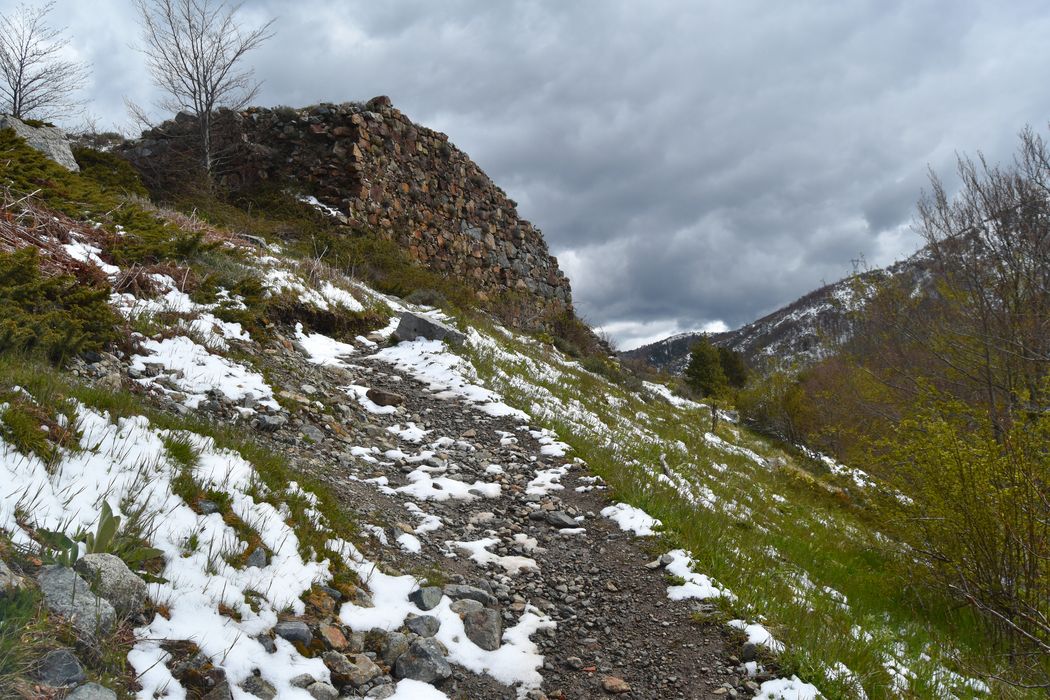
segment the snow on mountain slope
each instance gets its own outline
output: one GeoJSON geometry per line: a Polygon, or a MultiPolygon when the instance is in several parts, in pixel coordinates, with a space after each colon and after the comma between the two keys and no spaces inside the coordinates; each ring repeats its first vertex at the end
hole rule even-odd
{"type": "MultiPolygon", "coordinates": [[[[96,384],[131,389],[119,403],[85,391],[72,407],[75,439],[45,461],[0,437],[0,528],[13,543],[40,557],[38,530],[92,530],[104,501],[126,520],[138,511],[154,514],[140,537],[159,552],[143,616],[127,628],[136,696],[180,698],[219,688],[232,698],[279,697],[540,697],[545,690],[583,698],[626,686],[637,698],[728,691],[756,698],[887,697],[889,688],[937,698],[976,697],[988,690],[957,658],[962,654],[947,631],[890,605],[883,587],[902,553],[842,502],[863,506],[886,495],[878,483],[843,469],[806,470],[782,450],[730,423],[708,434],[707,406],[678,398],[658,384],[637,390],[611,382],[533,338],[512,333],[480,315],[457,318],[392,299],[333,272],[319,286],[276,250],[243,263],[276,294],[289,294],[311,309],[373,310],[391,321],[366,337],[336,338],[294,322],[263,339],[215,317],[215,305],[191,300],[172,277],[158,278],[151,294],[114,294],[112,304],[138,329],[128,355],[77,364],[78,376],[96,384]],[[390,341],[399,314],[409,310],[459,327],[467,342],[458,350],[435,340],[390,341]],[[158,330],[146,322],[159,316],[178,320],[158,330]],[[266,454],[280,455],[289,466],[275,469],[266,454]]],[[[47,392],[22,389],[17,400],[45,402],[47,392]]],[[[121,269],[89,256],[114,281],[121,269]]]]}
{"type": "MultiPolygon", "coordinates": [[[[926,274],[926,259],[922,251],[885,269],[878,269],[852,276],[817,289],[792,303],[738,329],[709,335],[715,345],[742,353],[749,364],[756,368],[804,366],[824,358],[849,338],[852,331],[851,316],[862,308],[875,283],[884,277],[905,278],[920,286],[926,274]]],[[[623,358],[642,360],[655,367],[676,374],[681,374],[687,366],[691,347],[703,335],[694,333],[683,333],[622,353],[623,358]]]]}

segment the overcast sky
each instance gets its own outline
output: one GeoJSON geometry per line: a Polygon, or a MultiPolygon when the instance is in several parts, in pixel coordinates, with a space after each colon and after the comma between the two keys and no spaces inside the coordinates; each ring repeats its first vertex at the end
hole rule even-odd
{"type": "MultiPolygon", "coordinates": [[[[445,132],[518,202],[520,214],[540,227],[572,282],[577,308],[591,324],[606,329],[626,348],[682,330],[739,326],[849,272],[854,258],[881,265],[915,251],[917,240],[908,227],[929,166],[950,176],[955,153],[982,150],[993,160],[1008,159],[1025,123],[1045,131],[1050,114],[1050,6],[1045,2],[894,1],[780,2],[769,0],[592,1],[248,0],[241,9],[247,24],[277,16],[276,37],[249,58],[264,83],[258,102],[267,105],[363,100],[384,93],[413,120],[445,132]]],[[[135,44],[136,20],[130,0],[59,0],[53,19],[69,27],[75,49],[95,65],[89,109],[103,127],[125,122],[124,97],[149,105],[154,96],[135,44]]]]}

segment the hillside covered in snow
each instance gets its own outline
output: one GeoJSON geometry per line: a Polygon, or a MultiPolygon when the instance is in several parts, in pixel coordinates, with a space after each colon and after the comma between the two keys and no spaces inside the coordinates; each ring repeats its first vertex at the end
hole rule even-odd
{"type": "MultiPolygon", "coordinates": [[[[709,335],[712,344],[741,353],[750,366],[760,370],[808,366],[830,356],[852,337],[857,314],[862,310],[879,280],[892,279],[905,282],[909,287],[922,290],[927,282],[927,254],[921,251],[911,257],[887,267],[864,272],[821,287],[791,303],[737,329],[709,335]]],[[[640,360],[659,370],[681,375],[688,364],[691,348],[703,334],[683,333],[621,353],[625,359],[640,360]]]]}
{"type": "Polygon", "coordinates": [[[0,358],[0,682],[3,697],[150,698],[553,698],[760,698],[1023,697],[1027,692],[998,683],[999,664],[976,625],[943,596],[908,585],[909,551],[870,525],[873,509],[907,497],[832,459],[777,445],[725,420],[711,433],[709,407],[632,376],[611,359],[565,355],[548,332],[511,331],[487,310],[420,288],[398,296],[323,254],[304,237],[332,233],[331,213],[301,193],[288,192],[279,214],[209,202],[164,208],[114,183],[114,172],[130,178],[117,159],[94,155],[108,166],[68,174],[5,131],[0,140],[0,308],[5,308],[0,358]]]}

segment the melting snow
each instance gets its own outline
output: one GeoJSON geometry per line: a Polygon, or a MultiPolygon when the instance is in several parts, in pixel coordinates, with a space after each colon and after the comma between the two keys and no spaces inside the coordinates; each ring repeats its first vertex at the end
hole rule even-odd
{"type": "Polygon", "coordinates": [[[527,557],[517,556],[503,556],[490,552],[488,548],[499,544],[499,539],[491,537],[469,542],[458,541],[445,543],[451,546],[467,551],[471,559],[483,567],[491,563],[501,567],[510,575],[515,575],[524,570],[538,570],[538,566],[535,560],[527,557]]]}
{"type": "Polygon", "coordinates": [[[147,377],[138,381],[143,384],[151,384],[159,387],[157,380],[163,377],[187,395],[183,403],[190,408],[197,408],[209,390],[217,390],[232,402],[240,402],[247,398],[253,398],[261,404],[276,410],[279,406],[273,396],[272,390],[261,375],[227,358],[213,354],[184,335],[160,340],[144,340],[141,345],[153,354],[147,356],[135,355],[132,359],[132,368],[145,372],[147,364],[159,363],[163,368],[162,374],[157,377],[147,377]]]}
{"type": "Polygon", "coordinates": [[[614,521],[619,525],[621,530],[633,532],[636,536],[651,536],[657,533],[654,529],[662,525],[661,521],[650,516],[642,510],[638,508],[625,503],[617,503],[600,510],[602,515],[614,521]]]}
{"type": "Polygon", "coordinates": [[[403,342],[377,352],[374,357],[389,362],[423,382],[440,398],[458,398],[476,404],[478,409],[492,416],[513,416],[525,421],[528,415],[505,404],[499,395],[472,382],[473,368],[462,359],[448,351],[441,341],[421,339],[409,342],[403,342]]]}
{"type": "Polygon", "coordinates": [[[754,696],[754,700],[814,700],[821,694],[814,685],[801,681],[797,676],[793,676],[789,679],[775,679],[762,683],[759,692],[754,696]]]}
{"type": "Polygon", "coordinates": [[[673,559],[666,567],[667,572],[684,580],[684,584],[668,586],[667,590],[668,596],[671,600],[704,599],[724,597],[734,601],[735,596],[708,576],[693,571],[693,560],[685,550],[677,549],[667,553],[673,559]]]}
{"type": "Polygon", "coordinates": [[[779,653],[783,651],[784,645],[773,637],[773,635],[762,625],[758,623],[748,623],[743,620],[737,619],[728,622],[728,625],[744,632],[750,643],[760,646],[765,646],[774,653],[779,653]]]}
{"type": "Polygon", "coordinates": [[[356,348],[352,345],[338,341],[319,333],[304,333],[302,323],[297,323],[295,331],[297,340],[306,353],[309,360],[313,363],[321,365],[344,366],[343,358],[356,353],[356,348]]]}

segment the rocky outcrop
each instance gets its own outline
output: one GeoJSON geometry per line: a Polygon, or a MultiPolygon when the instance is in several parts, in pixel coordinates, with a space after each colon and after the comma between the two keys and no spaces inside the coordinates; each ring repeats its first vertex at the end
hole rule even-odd
{"type": "Polygon", "coordinates": [[[66,169],[75,172],[79,171],[79,166],[72,153],[69,140],[65,132],[61,129],[51,126],[33,126],[19,119],[9,115],[0,115],[0,129],[13,129],[17,135],[23,138],[29,146],[39,151],[66,169]]]}
{"type": "MultiPolygon", "coordinates": [[[[571,289],[554,256],[550,254],[540,231],[517,215],[516,204],[467,155],[449,142],[447,135],[416,124],[391,105],[389,98],[377,97],[365,104],[324,104],[302,110],[253,108],[240,113],[224,112],[217,118],[216,150],[222,153],[220,175],[225,185],[235,190],[267,181],[288,183],[305,195],[312,196],[351,229],[366,230],[401,245],[418,262],[435,271],[467,282],[481,298],[513,300],[523,307],[511,321],[520,327],[535,327],[542,318],[571,308],[571,289]]],[[[194,119],[182,114],[120,150],[148,178],[162,178],[169,169],[162,165],[193,137],[194,119]]]]}

